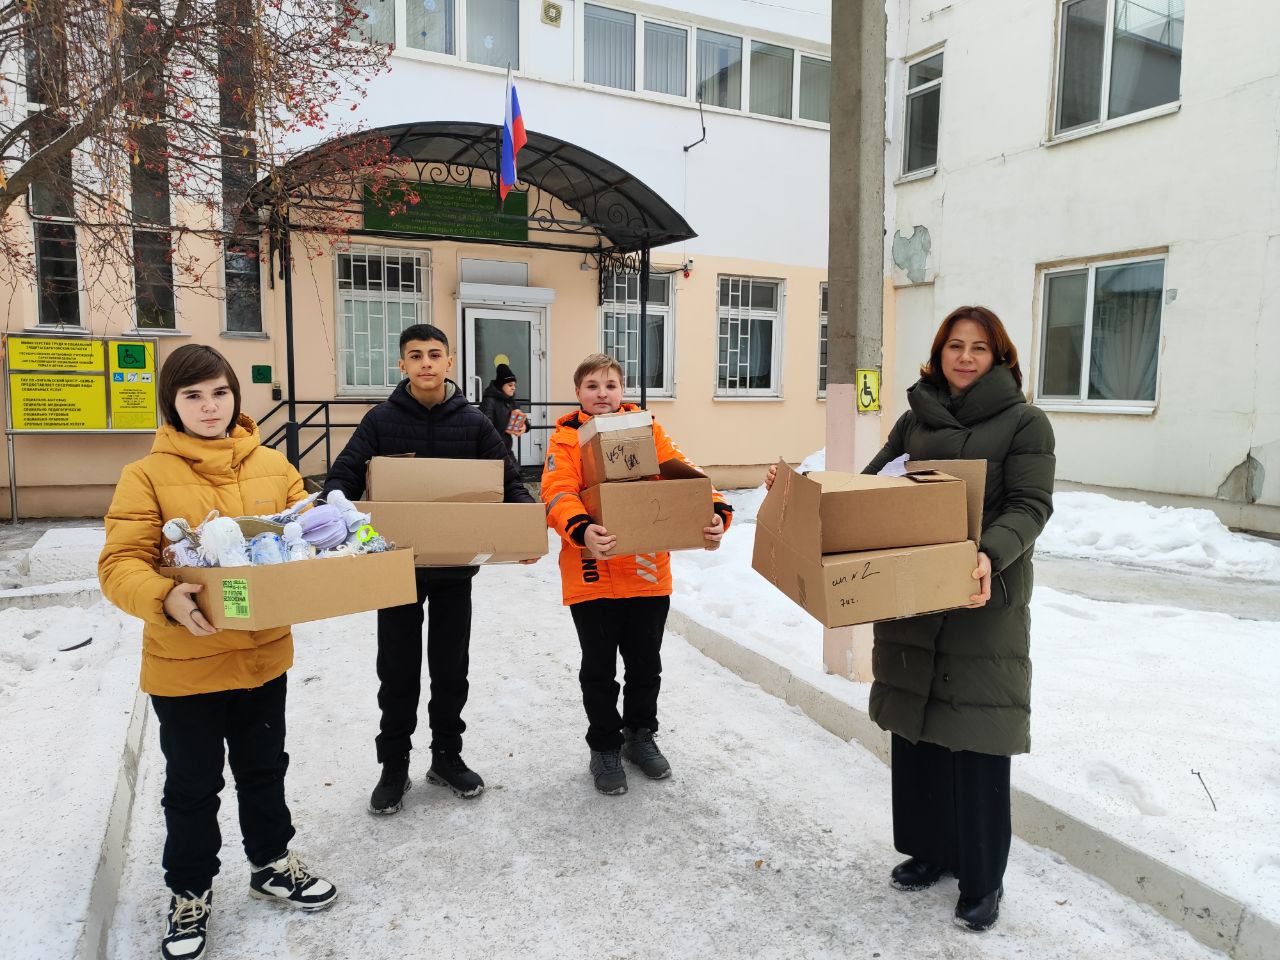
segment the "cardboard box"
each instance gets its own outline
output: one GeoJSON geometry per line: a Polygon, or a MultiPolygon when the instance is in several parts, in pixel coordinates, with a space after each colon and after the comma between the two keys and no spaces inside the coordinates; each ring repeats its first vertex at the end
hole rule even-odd
{"type": "Polygon", "coordinates": [[[819,521],[821,532],[821,553],[828,554],[953,542],[965,539],[967,530],[965,481],[938,471],[913,472],[904,478],[821,471],[811,473],[802,479],[820,485],[819,521]]]}
{"type": "Polygon", "coordinates": [[[583,486],[588,487],[608,482],[633,481],[654,477],[660,473],[653,431],[653,416],[648,410],[627,413],[600,415],[589,420],[577,431],[582,457],[583,486]]]}
{"type": "Polygon", "coordinates": [[[464,566],[515,561],[544,556],[549,548],[545,507],[540,503],[423,503],[362,501],[355,504],[357,509],[371,514],[373,527],[384,537],[398,546],[413,549],[414,565],[423,567],[464,566]]]}
{"type": "Polygon", "coordinates": [[[386,552],[347,557],[322,558],[269,565],[216,568],[179,567],[162,569],[165,574],[182,583],[199,583],[205,588],[195,596],[198,606],[210,624],[219,629],[262,630],[413,603],[417,597],[412,555],[406,548],[386,552]]]}
{"type": "Polygon", "coordinates": [[[981,535],[982,495],[985,482],[985,461],[947,461],[910,464],[912,471],[942,471],[963,483],[961,538],[953,542],[891,547],[883,549],[824,553],[823,504],[828,495],[824,483],[802,476],[780,462],[777,478],[758,513],[752,567],[827,627],[839,627],[941,611],[967,605],[977,586],[971,575],[976,565],[977,543],[981,535]]]}
{"type": "Polygon", "coordinates": [[[414,502],[502,503],[504,496],[504,462],[500,460],[476,460],[419,458],[409,456],[379,456],[371,458],[367,468],[365,498],[370,501],[414,502]]]}
{"type": "Polygon", "coordinates": [[[714,521],[712,481],[704,477],[687,479],[641,480],[629,483],[602,483],[582,490],[581,497],[589,515],[618,540],[608,556],[613,557],[706,547],[703,530],[714,521]]]}

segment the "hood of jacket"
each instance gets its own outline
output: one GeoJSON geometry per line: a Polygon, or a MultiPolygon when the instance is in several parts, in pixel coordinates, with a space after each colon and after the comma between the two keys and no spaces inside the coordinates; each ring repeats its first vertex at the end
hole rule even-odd
{"type": "Polygon", "coordinates": [[[261,440],[256,421],[242,413],[228,437],[216,439],[198,438],[167,424],[157,430],[151,452],[176,456],[188,462],[195,472],[215,482],[234,482],[236,470],[244,460],[260,446],[261,440]]]}
{"type": "Polygon", "coordinates": [[[428,408],[418,401],[409,390],[409,382],[406,377],[397,386],[388,399],[388,402],[411,415],[425,419],[429,416],[451,415],[461,408],[468,406],[468,401],[459,387],[451,380],[445,380],[445,399],[434,407],[428,408]]]}

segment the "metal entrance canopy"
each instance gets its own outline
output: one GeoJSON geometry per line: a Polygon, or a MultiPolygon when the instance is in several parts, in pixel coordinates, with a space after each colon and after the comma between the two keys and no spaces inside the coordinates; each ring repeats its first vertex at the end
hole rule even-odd
{"type": "MultiPolygon", "coordinates": [[[[290,232],[309,229],[309,218],[351,212],[363,200],[363,167],[373,163],[403,167],[402,180],[475,187],[487,184],[497,197],[501,126],[475,122],[427,121],[382,127],[327,141],[296,157],[253,186],[240,213],[246,234],[256,234],[259,224],[266,223],[273,250],[279,252],[285,299],[288,399],[286,450],[291,463],[299,463],[298,426],[296,417],[290,232]]],[[[647,308],[651,248],[687,240],[697,236],[682,216],[651,188],[622,168],[586,148],[531,130],[518,158],[518,189],[527,194],[527,215],[517,216],[495,211],[497,221],[521,221],[543,236],[529,240],[491,239],[409,230],[350,228],[346,235],[419,240],[446,240],[567,251],[596,257],[602,285],[607,271],[637,271],[640,275],[640,405],[647,401],[647,308]]]]}

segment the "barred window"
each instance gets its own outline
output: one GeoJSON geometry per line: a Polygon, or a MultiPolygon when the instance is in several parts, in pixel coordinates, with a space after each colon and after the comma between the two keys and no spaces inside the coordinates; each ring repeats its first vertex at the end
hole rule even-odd
{"type": "MultiPolygon", "coordinates": [[[[601,351],[615,358],[624,369],[624,391],[627,396],[638,395],[640,388],[640,326],[639,275],[635,273],[617,273],[606,276],[604,299],[601,309],[601,351]]],[[[673,361],[674,325],[672,315],[672,282],[670,274],[651,274],[646,311],[646,391],[651,396],[674,396],[673,361]]]]}
{"type": "Polygon", "coordinates": [[[721,396],[781,396],[782,285],[779,281],[740,277],[720,277],[718,300],[719,340],[716,393],[721,396]]]}
{"type": "Polygon", "coordinates": [[[820,286],[819,330],[818,392],[818,396],[826,397],[827,384],[828,328],[828,284],[823,282],[820,286]]]}
{"type": "Polygon", "coordinates": [[[402,376],[398,368],[400,332],[415,323],[431,323],[430,282],[431,274],[429,252],[368,245],[354,245],[337,256],[338,317],[339,325],[339,387],[342,392],[365,394],[386,394],[399,383],[402,376]]]}

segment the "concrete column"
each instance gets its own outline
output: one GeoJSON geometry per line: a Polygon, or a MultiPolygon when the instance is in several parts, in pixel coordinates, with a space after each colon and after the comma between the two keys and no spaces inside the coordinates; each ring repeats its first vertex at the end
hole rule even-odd
{"type": "MultiPolygon", "coordinates": [[[[884,0],[843,0],[832,4],[830,144],[828,378],[826,409],[826,457],[829,470],[859,471],[880,448],[879,413],[856,413],[855,370],[881,370],[884,274],[886,9],[884,0]]],[[[871,628],[867,626],[824,631],[824,662],[829,672],[860,680],[871,680],[871,628]]]]}

